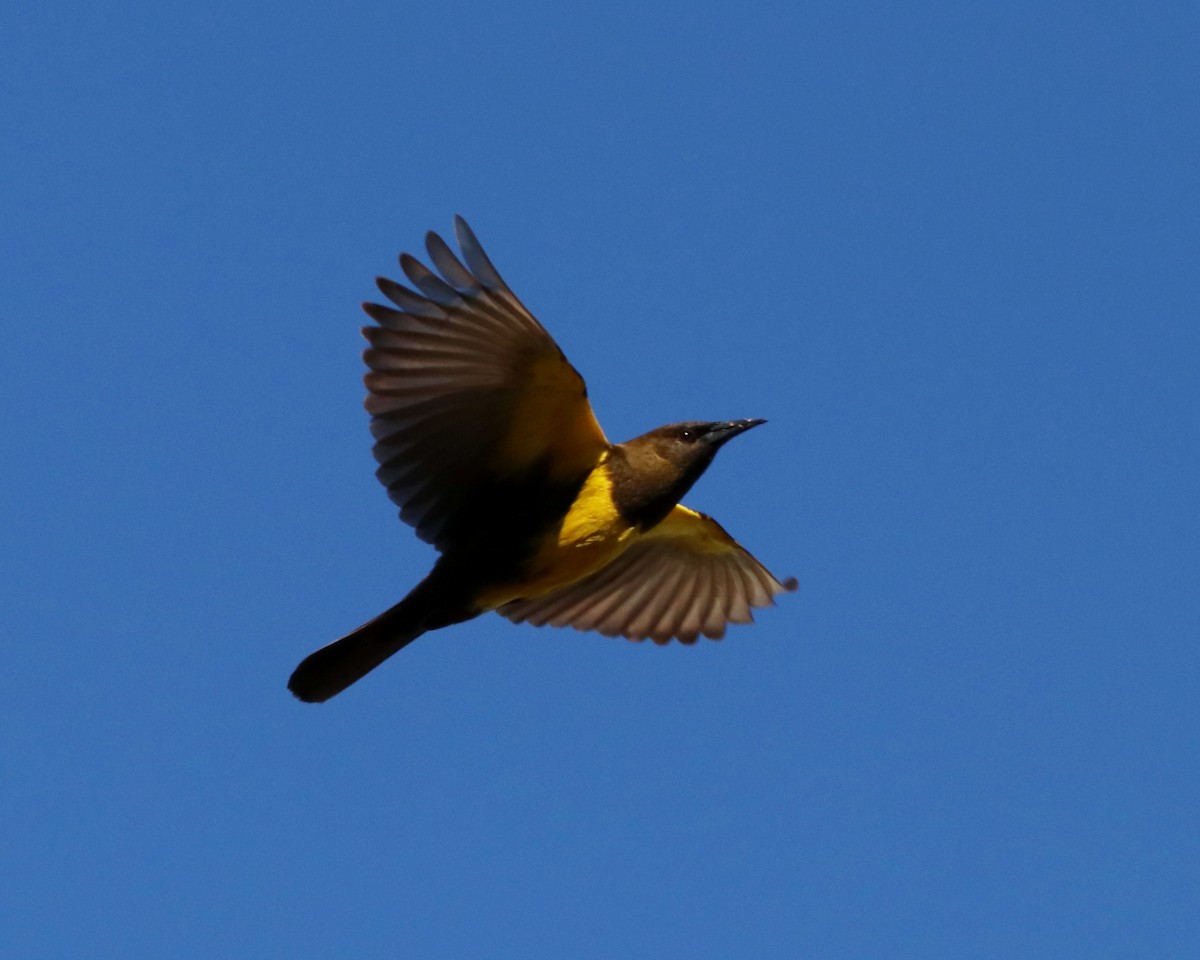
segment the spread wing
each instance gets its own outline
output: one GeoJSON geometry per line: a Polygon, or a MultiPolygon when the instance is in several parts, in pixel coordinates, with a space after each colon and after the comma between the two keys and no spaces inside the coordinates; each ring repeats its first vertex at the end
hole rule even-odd
{"type": "Polygon", "coordinates": [[[425,246],[438,275],[407,254],[400,255],[400,266],[415,290],[384,278],[376,280],[381,291],[395,307],[366,303],[363,310],[378,324],[362,330],[371,347],[365,350],[367,399],[379,476],[404,521],[414,526],[419,536],[441,548],[456,538],[480,534],[474,521],[506,510],[505,491],[568,488],[584,478],[608,444],[588,402],[584,381],[543,327],[508,288],[464,220],[456,216],[454,229],[466,266],[437,234],[428,233],[425,246]]]}
{"type": "Polygon", "coordinates": [[[674,637],[686,644],[694,643],[700,635],[720,640],[728,623],[751,623],[753,607],[772,605],[777,594],[796,589],[796,580],[779,581],[711,518],[678,504],[663,522],[652,528],[609,565],[570,586],[536,598],[512,601],[497,611],[511,620],[536,625],[570,626],[634,640],[650,639],[662,645],[674,637]]]}

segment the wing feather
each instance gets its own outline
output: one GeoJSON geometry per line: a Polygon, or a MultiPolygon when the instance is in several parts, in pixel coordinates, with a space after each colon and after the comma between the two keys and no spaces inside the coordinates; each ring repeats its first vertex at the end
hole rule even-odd
{"type": "Polygon", "coordinates": [[[456,238],[465,258],[470,271],[486,288],[512,293],[486,254],[473,231],[462,217],[456,215],[454,222],[456,238]]]}
{"type": "Polygon", "coordinates": [[[430,231],[426,236],[426,249],[433,264],[450,285],[461,291],[475,292],[480,289],[478,281],[464,266],[445,241],[436,232],[430,231]]]}
{"type": "Polygon", "coordinates": [[[621,605],[622,621],[618,626],[619,635],[653,638],[656,642],[666,642],[670,636],[661,636],[662,628],[655,629],[672,605],[680,586],[681,580],[686,571],[679,566],[666,566],[643,578],[637,593],[623,597],[621,605]]]}
{"type": "Polygon", "coordinates": [[[796,589],[795,579],[780,581],[710,518],[678,505],[665,520],[642,536],[605,568],[575,583],[542,596],[512,601],[499,608],[499,612],[515,622],[572,627],[635,640],[651,639],[660,645],[674,638],[690,645],[701,636],[720,640],[728,623],[750,623],[753,608],[773,605],[775,595],[796,589]]]}
{"type": "Polygon", "coordinates": [[[488,517],[503,519],[512,506],[505,501],[506,491],[580,483],[608,445],[588,402],[584,382],[543,327],[512,293],[462,217],[454,220],[462,261],[442,238],[431,232],[425,244],[436,273],[407,253],[400,256],[400,267],[414,289],[385,277],[377,280],[379,290],[393,306],[365,303],[364,310],[377,326],[364,327],[367,399],[379,476],[406,521],[415,527],[418,535],[442,549],[457,537],[486,537],[488,517]]]}
{"type": "Polygon", "coordinates": [[[374,310],[386,311],[391,321],[388,325],[396,329],[404,329],[404,314],[409,314],[415,317],[424,317],[442,320],[446,319],[448,313],[439,306],[400,284],[385,277],[377,277],[376,284],[382,294],[403,311],[399,312],[376,304],[364,304],[364,311],[375,318],[374,310]]]}
{"type": "Polygon", "coordinates": [[[688,644],[696,643],[697,633],[693,625],[698,586],[704,572],[709,564],[705,563],[697,564],[694,570],[682,576],[672,603],[662,611],[652,638],[659,643],[667,643],[674,635],[681,643],[688,644]]]}

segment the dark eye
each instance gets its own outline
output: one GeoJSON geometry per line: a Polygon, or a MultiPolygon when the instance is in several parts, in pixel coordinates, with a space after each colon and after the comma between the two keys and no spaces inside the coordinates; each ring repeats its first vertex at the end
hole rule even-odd
{"type": "Polygon", "coordinates": [[[685,429],[680,432],[680,439],[682,440],[689,441],[694,439],[695,435],[693,431],[689,429],[685,429]]]}

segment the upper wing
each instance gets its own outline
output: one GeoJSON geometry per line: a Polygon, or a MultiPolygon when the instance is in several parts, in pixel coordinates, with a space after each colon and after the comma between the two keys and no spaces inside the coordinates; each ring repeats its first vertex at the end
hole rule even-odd
{"type": "Polygon", "coordinates": [[[667,518],[642,536],[612,563],[576,583],[543,596],[509,602],[497,611],[515,622],[527,621],[534,625],[570,626],[634,640],[651,639],[661,644],[673,638],[692,644],[701,635],[717,640],[724,635],[726,624],[752,622],[751,608],[773,604],[775,594],[796,589],[796,580],[779,581],[711,518],[678,504],[667,518]]]}
{"type": "Polygon", "coordinates": [[[455,217],[455,233],[467,266],[432,231],[426,238],[427,252],[440,277],[407,254],[400,255],[401,268],[420,293],[385,278],[376,280],[381,291],[398,309],[367,302],[363,309],[379,324],[362,330],[371,346],[365,351],[367,399],[379,476],[404,521],[413,525],[421,537],[441,548],[456,537],[478,534],[473,521],[505,512],[504,493],[535,482],[551,487],[581,481],[608,445],[588,402],[584,381],[542,326],[507,287],[463,218],[455,217]]]}

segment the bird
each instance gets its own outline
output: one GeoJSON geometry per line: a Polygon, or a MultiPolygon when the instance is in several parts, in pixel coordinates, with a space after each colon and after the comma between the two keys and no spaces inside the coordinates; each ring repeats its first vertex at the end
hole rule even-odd
{"type": "Polygon", "coordinates": [[[390,305],[365,302],[365,387],[378,476],[403,521],[441,554],[429,574],[392,608],[305,658],[290,676],[287,687],[302,702],[323,702],[343,691],[419,636],[494,611],[516,623],[563,626],[660,644],[722,638],[727,624],[752,622],[752,608],[771,605],[778,594],[797,589],[796,579],[779,580],[710,517],[679,503],[725,444],[765,420],[689,421],[664,425],[620,444],[608,441],[592,410],[584,380],[546,330],[506,284],[463,217],[455,216],[454,228],[461,259],[435,231],[426,234],[426,251],[436,273],[405,252],[398,262],[411,287],[380,276],[375,283],[390,305]]]}

